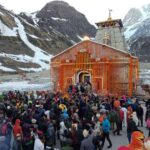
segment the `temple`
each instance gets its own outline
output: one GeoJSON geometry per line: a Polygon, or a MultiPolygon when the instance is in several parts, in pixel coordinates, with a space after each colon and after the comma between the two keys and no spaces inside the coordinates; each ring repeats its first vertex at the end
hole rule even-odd
{"type": "Polygon", "coordinates": [[[115,19],[113,20],[111,16],[111,11],[113,10],[109,10],[109,16],[107,20],[105,21],[100,22],[96,23],[97,27],[98,27],[95,39],[98,43],[103,43],[116,48],[116,49],[120,49],[126,51],[128,51],[126,41],[125,43],[125,38],[123,34],[123,29],[124,31],[123,25],[121,19],[115,19]]]}
{"type": "Polygon", "coordinates": [[[91,40],[87,38],[84,40],[63,51],[52,58],[50,66],[51,66],[50,72],[51,74],[51,80],[54,85],[54,89],[58,89],[63,92],[67,92],[68,87],[72,84],[76,84],[82,82],[90,82],[92,85],[92,90],[93,90],[99,93],[109,93],[121,95],[125,94],[131,96],[136,90],[136,86],[138,79],[138,58],[132,55],[126,50],[126,46],[124,38],[122,35],[122,30],[123,26],[121,20],[112,20],[110,16],[109,16],[108,20],[104,22],[97,23],[98,27],[96,36],[95,41],[91,41],[91,40]]]}

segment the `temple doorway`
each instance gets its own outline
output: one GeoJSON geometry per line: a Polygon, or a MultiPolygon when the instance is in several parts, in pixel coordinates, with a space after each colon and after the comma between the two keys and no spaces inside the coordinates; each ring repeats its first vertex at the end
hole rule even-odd
{"type": "Polygon", "coordinates": [[[77,76],[77,81],[76,79],[77,83],[81,83],[90,82],[91,84],[91,74],[88,72],[82,71],[78,73],[77,76]]]}

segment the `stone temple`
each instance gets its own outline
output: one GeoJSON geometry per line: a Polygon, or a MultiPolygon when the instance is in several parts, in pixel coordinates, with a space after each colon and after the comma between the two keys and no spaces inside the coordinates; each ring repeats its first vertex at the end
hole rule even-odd
{"type": "Polygon", "coordinates": [[[117,49],[118,49],[122,50],[127,51],[127,45],[125,41],[125,38],[123,34],[123,29],[124,31],[123,25],[121,19],[118,19],[112,20],[110,10],[109,12],[109,16],[107,20],[105,21],[100,22],[96,23],[97,27],[98,27],[95,39],[96,42],[106,44],[117,49]]]}
{"type": "Polygon", "coordinates": [[[55,91],[56,89],[64,93],[67,92],[69,85],[74,84],[88,82],[92,83],[92,89],[99,93],[109,93],[114,94],[121,95],[125,94],[131,96],[136,90],[137,85],[139,77],[139,63],[138,58],[132,55],[128,52],[126,42],[125,44],[125,39],[123,35],[123,25],[121,19],[112,20],[110,13],[107,20],[102,22],[96,23],[98,27],[95,39],[93,41],[87,38],[84,40],[63,51],[52,58],[50,66],[51,82],[53,83],[55,91]]]}

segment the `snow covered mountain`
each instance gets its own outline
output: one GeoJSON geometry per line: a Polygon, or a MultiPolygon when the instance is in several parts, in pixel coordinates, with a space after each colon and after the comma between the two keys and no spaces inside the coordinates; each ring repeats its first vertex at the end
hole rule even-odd
{"type": "Polygon", "coordinates": [[[30,14],[26,13],[21,13],[18,15],[6,9],[0,5],[0,73],[12,73],[31,72],[35,72],[49,69],[49,65],[50,59],[53,55],[58,53],[67,48],[76,42],[80,41],[84,35],[88,35],[93,36],[96,31],[95,27],[89,24],[87,20],[84,15],[78,12],[72,7],[68,4],[62,1],[55,1],[45,5],[45,7],[40,11],[35,12],[30,14]],[[73,23],[73,21],[83,25],[81,28],[73,23]],[[64,32],[61,30],[65,28],[64,32]],[[59,14],[56,13],[59,12],[59,14]]]}
{"type": "MultiPolygon", "coordinates": [[[[58,34],[53,28],[50,32],[45,31],[39,27],[37,23],[39,19],[35,18],[33,20],[35,24],[35,25],[30,24],[30,22],[29,22],[20,16],[18,16],[12,12],[7,10],[2,6],[0,6],[0,72],[2,73],[9,72],[13,73],[24,72],[28,71],[29,72],[33,72],[45,70],[49,69],[49,65],[50,59],[55,52],[56,49],[60,49],[60,48],[64,49],[71,45],[71,42],[66,38],[62,35],[58,34]]],[[[35,14],[32,14],[31,17],[34,17],[35,14]]]]}
{"type": "Polygon", "coordinates": [[[37,13],[37,17],[40,19],[39,22],[40,27],[48,27],[50,26],[75,42],[79,42],[85,35],[91,37],[95,37],[96,31],[95,27],[89,23],[84,14],[83,14],[79,12],[74,8],[72,7],[67,3],[63,1],[53,1],[49,3],[48,3],[37,13]]]}
{"type": "Polygon", "coordinates": [[[150,4],[149,4],[139,8],[134,8],[130,9],[126,16],[125,17],[123,21],[124,27],[125,27],[125,31],[124,34],[128,43],[130,47],[130,50],[136,54],[140,59],[143,62],[150,62],[150,4]]]}

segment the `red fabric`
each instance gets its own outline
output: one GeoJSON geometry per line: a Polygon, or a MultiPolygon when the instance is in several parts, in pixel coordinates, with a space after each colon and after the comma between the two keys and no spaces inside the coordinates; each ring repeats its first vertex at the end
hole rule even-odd
{"type": "Polygon", "coordinates": [[[122,146],[117,149],[118,150],[132,150],[128,147],[126,146],[122,146]]]}
{"type": "Polygon", "coordinates": [[[150,118],[148,118],[146,122],[147,127],[150,128],[150,118]]]}
{"type": "Polygon", "coordinates": [[[119,114],[120,116],[121,121],[123,121],[124,117],[124,113],[123,110],[120,110],[119,114]]]}
{"type": "Polygon", "coordinates": [[[22,129],[20,125],[20,121],[21,120],[17,119],[13,128],[14,136],[17,137],[17,134],[20,134],[20,137],[22,133],[22,129]]]}
{"type": "Polygon", "coordinates": [[[76,90],[74,85],[72,91],[74,93],[76,93],[76,90]]]}
{"type": "Polygon", "coordinates": [[[131,143],[127,146],[129,146],[131,150],[143,150],[144,146],[144,134],[142,132],[138,131],[134,131],[132,134],[131,139],[131,143]]]}
{"type": "Polygon", "coordinates": [[[104,116],[100,116],[99,118],[99,122],[102,123],[104,118],[102,117],[104,116]]]}

